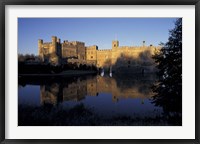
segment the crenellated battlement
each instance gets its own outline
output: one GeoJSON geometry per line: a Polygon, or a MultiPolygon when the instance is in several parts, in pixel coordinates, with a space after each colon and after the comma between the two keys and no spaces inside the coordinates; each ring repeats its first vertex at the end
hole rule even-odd
{"type": "Polygon", "coordinates": [[[56,55],[57,59],[60,59],[65,58],[69,59],[74,58],[72,59],[77,59],[79,63],[87,61],[92,64],[96,65],[97,67],[101,67],[108,66],[117,62],[119,58],[123,59],[121,58],[127,56],[130,58],[126,58],[127,60],[131,58],[136,58],[140,56],[142,52],[149,52],[149,54],[153,54],[154,50],[158,50],[162,47],[158,46],[152,46],[154,45],[147,46],[145,45],[145,41],[143,41],[143,45],[141,46],[119,46],[119,41],[115,40],[116,41],[112,41],[112,48],[110,49],[98,49],[98,46],[94,45],[90,46],[85,46],[85,43],[80,41],[72,41],[64,40],[63,43],[60,42],[61,40],[55,36],[52,36],[52,41],[50,42],[45,42],[41,39],[38,40],[38,46],[39,56],[44,59],[45,56],[54,54],[54,58],[56,55]]]}
{"type": "Polygon", "coordinates": [[[85,46],[85,43],[84,42],[76,41],[72,41],[64,40],[63,43],[63,45],[66,45],[73,46],[71,45],[76,46],[85,46]]]}

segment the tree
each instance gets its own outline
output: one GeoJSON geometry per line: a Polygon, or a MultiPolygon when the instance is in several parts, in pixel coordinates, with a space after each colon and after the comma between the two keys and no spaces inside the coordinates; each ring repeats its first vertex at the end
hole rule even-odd
{"type": "Polygon", "coordinates": [[[182,20],[181,18],[176,20],[174,29],[173,29],[169,31],[169,35],[168,42],[164,44],[160,51],[153,56],[153,58],[157,64],[159,80],[158,81],[153,87],[153,92],[154,90],[155,94],[153,97],[153,103],[158,106],[162,106],[165,113],[166,112],[176,112],[181,113],[182,111],[182,20]]]}
{"type": "Polygon", "coordinates": [[[24,58],[23,54],[18,54],[18,62],[24,62],[25,60],[25,56],[24,58]]]}

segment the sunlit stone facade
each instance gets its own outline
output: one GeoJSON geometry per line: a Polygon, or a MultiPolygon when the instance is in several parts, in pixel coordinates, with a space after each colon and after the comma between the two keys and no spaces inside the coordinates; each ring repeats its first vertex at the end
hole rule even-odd
{"type": "Polygon", "coordinates": [[[96,45],[92,46],[85,46],[85,43],[83,42],[74,41],[70,42],[66,40],[64,40],[62,44],[60,41],[61,40],[54,36],[52,36],[52,42],[43,43],[43,40],[40,39],[38,42],[38,46],[39,54],[40,58],[44,61],[46,60],[47,61],[54,64],[59,64],[62,59],[68,59],[68,62],[72,62],[72,63],[76,62],[78,64],[88,64],[97,66],[99,68],[112,68],[112,70],[132,70],[140,72],[140,71],[144,70],[148,72],[154,71],[155,65],[154,61],[152,60],[152,56],[154,53],[159,51],[161,47],[159,46],[145,46],[145,42],[143,40],[143,45],[141,46],[119,46],[119,41],[115,40],[116,41],[112,41],[112,48],[110,49],[102,50],[98,50],[98,48],[96,45]]]}

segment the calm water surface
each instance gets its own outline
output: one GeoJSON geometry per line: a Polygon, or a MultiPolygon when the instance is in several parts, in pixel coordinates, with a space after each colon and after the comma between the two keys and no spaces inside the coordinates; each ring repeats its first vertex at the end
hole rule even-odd
{"type": "Polygon", "coordinates": [[[154,75],[127,75],[113,74],[112,77],[108,75],[100,76],[101,75],[74,77],[48,78],[19,78],[18,97],[18,119],[19,125],[73,125],[77,126],[82,125],[133,125],[180,125],[180,122],[174,124],[172,119],[171,122],[163,113],[163,108],[155,106],[152,102],[151,97],[154,95],[151,89],[152,84],[156,81],[157,77],[154,75]]]}

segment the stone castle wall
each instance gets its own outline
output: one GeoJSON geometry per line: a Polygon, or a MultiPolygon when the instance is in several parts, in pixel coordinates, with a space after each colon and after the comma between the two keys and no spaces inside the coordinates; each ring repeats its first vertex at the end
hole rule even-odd
{"type": "MultiPolygon", "coordinates": [[[[149,70],[149,71],[153,70],[154,62],[151,57],[157,50],[158,52],[161,47],[155,46],[149,45],[151,46],[145,46],[144,42],[142,46],[119,46],[119,41],[112,41],[112,49],[102,50],[98,50],[98,48],[96,45],[92,46],[85,46],[85,42],[74,41],[70,42],[66,40],[62,43],[60,43],[60,39],[56,39],[58,38],[54,36],[52,38],[52,42],[44,43],[43,44],[43,40],[39,40],[38,43],[39,56],[43,59],[45,59],[45,56],[48,56],[54,53],[54,59],[66,58],[71,62],[75,62],[79,64],[88,64],[95,65],[100,68],[101,67],[106,68],[104,67],[110,68],[111,66],[113,70],[117,70],[122,69],[126,70],[128,67],[129,71],[131,69],[140,71],[144,69],[149,70]],[[146,68],[144,68],[140,67],[142,66],[146,68]],[[140,66],[139,70],[138,66],[140,66]]],[[[53,61],[52,57],[51,59],[51,63],[53,61]]]]}
{"type": "Polygon", "coordinates": [[[52,36],[52,42],[44,43],[43,44],[43,40],[39,39],[41,40],[38,40],[38,46],[39,56],[43,61],[47,61],[53,64],[58,64],[60,61],[61,50],[61,46],[60,39],[56,39],[58,38],[54,36],[52,36]]]}
{"type": "Polygon", "coordinates": [[[85,60],[85,43],[76,41],[71,42],[65,41],[62,44],[62,58],[75,58],[83,60],[85,60]]]}

